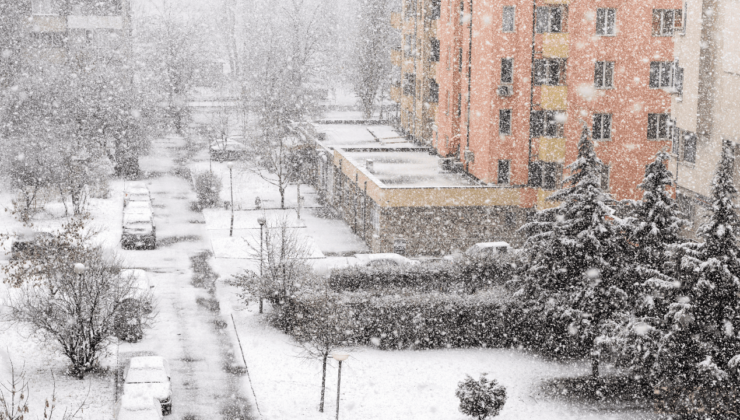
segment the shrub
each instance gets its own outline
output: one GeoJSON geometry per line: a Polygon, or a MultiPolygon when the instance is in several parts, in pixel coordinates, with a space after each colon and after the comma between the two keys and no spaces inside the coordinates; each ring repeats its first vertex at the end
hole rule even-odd
{"type": "Polygon", "coordinates": [[[220,198],[220,194],[222,187],[222,182],[216,175],[211,172],[203,172],[195,175],[195,189],[198,199],[198,204],[202,207],[214,207],[218,205],[220,198]]]}
{"type": "Polygon", "coordinates": [[[463,381],[458,384],[458,388],[456,394],[460,401],[460,411],[468,416],[475,417],[480,420],[497,416],[503,408],[506,401],[506,390],[504,386],[498,384],[496,380],[488,380],[486,374],[482,374],[478,382],[469,376],[463,381]]]}
{"type": "Polygon", "coordinates": [[[415,265],[401,268],[390,266],[355,266],[337,270],[333,270],[329,279],[329,285],[332,290],[352,292],[362,290],[375,290],[388,292],[388,288],[394,288],[410,290],[418,292],[448,292],[462,288],[463,282],[458,269],[454,264],[446,263],[436,263],[415,265]]]}

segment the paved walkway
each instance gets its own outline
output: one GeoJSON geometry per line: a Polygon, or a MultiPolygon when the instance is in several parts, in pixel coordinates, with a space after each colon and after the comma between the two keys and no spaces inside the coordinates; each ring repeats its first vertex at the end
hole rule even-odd
{"type": "Polygon", "coordinates": [[[172,372],[173,402],[172,419],[207,420],[218,418],[233,420],[255,418],[250,402],[246,400],[249,390],[242,389],[241,378],[246,370],[237,349],[231,320],[221,314],[215,295],[215,282],[208,275],[208,267],[204,265],[203,253],[210,251],[210,245],[202,214],[190,211],[190,202],[196,199],[188,181],[170,174],[174,159],[185,143],[178,139],[165,139],[154,143],[150,157],[142,159],[142,169],[157,175],[146,181],[152,194],[159,247],[153,251],[120,251],[128,265],[147,270],[154,288],[153,292],[157,300],[158,315],[154,327],[145,333],[145,338],[140,343],[120,345],[119,361],[136,354],[151,353],[162,355],[169,360],[172,372]]]}

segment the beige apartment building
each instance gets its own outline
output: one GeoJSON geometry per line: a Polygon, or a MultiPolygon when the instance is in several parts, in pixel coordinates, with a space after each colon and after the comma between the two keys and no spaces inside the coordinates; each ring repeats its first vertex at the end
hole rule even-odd
{"type": "Polygon", "coordinates": [[[392,51],[391,59],[395,70],[399,75],[399,82],[391,87],[391,99],[399,104],[399,128],[416,143],[431,146],[435,129],[435,119],[439,97],[439,87],[436,78],[436,73],[440,55],[440,44],[437,35],[437,24],[439,19],[441,0],[403,0],[402,12],[392,13],[392,26],[401,32],[402,45],[392,51]]]}
{"type": "MultiPolygon", "coordinates": [[[[684,212],[694,220],[694,230],[698,227],[703,216],[710,203],[711,184],[724,142],[731,144],[737,152],[740,141],[740,28],[735,21],[740,11],[740,2],[736,0],[687,0],[685,4],[686,30],[674,35],[675,47],[675,59],[673,71],[665,76],[677,79],[671,106],[673,133],[672,156],[670,168],[674,174],[677,185],[677,196],[684,212]]],[[[735,175],[736,184],[739,180],[736,168],[735,175]]]]}

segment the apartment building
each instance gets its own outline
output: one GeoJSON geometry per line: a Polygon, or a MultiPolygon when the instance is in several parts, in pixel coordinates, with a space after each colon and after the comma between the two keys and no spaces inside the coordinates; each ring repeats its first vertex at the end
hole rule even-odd
{"type": "Polygon", "coordinates": [[[541,208],[552,204],[545,200],[560,183],[566,166],[577,157],[577,144],[584,124],[592,130],[597,153],[604,163],[602,183],[617,199],[636,199],[642,196],[637,187],[644,174],[644,167],[660,150],[672,147],[670,129],[671,93],[675,88],[673,57],[673,34],[684,31],[683,4],[677,0],[650,0],[635,2],[608,0],[443,0],[436,32],[440,41],[440,58],[435,75],[440,88],[436,120],[435,147],[440,155],[454,160],[465,172],[486,183],[520,189],[520,206],[541,208]]]}
{"type": "Polygon", "coordinates": [[[37,53],[26,55],[30,63],[42,68],[66,58],[76,46],[91,46],[102,52],[125,52],[129,45],[128,38],[131,33],[131,10],[130,0],[31,0],[31,15],[28,20],[28,32],[37,53]]]}
{"type": "Polygon", "coordinates": [[[403,0],[402,12],[392,13],[392,26],[401,32],[402,45],[392,51],[391,59],[394,66],[394,71],[398,72],[398,83],[391,88],[391,99],[399,104],[400,115],[399,128],[416,143],[432,146],[435,129],[434,123],[439,97],[439,88],[436,75],[440,54],[440,44],[436,34],[440,12],[441,0],[403,0]]]}
{"type": "MultiPolygon", "coordinates": [[[[721,155],[723,144],[728,144],[736,150],[740,137],[740,60],[740,28],[733,20],[740,11],[740,2],[729,0],[687,0],[685,8],[686,24],[685,30],[675,34],[675,72],[678,80],[672,101],[673,143],[671,165],[677,184],[677,196],[683,212],[699,223],[710,204],[711,182],[721,155]]],[[[736,183],[740,182],[737,169],[734,176],[736,183]]],[[[701,224],[694,223],[694,229],[701,224]]]]}

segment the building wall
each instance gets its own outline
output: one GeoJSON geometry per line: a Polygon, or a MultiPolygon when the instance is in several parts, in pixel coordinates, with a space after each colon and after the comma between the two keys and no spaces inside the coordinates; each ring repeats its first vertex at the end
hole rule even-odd
{"type": "MultiPolygon", "coordinates": [[[[663,90],[649,88],[650,61],[673,61],[673,42],[671,37],[652,36],[652,9],[680,9],[680,0],[655,0],[640,2],[617,0],[476,0],[472,2],[473,12],[469,20],[471,0],[463,0],[464,18],[459,18],[460,0],[442,0],[442,15],[439,22],[442,62],[459,60],[459,48],[463,49],[463,70],[457,64],[437,75],[440,83],[440,105],[437,118],[438,137],[451,140],[446,147],[442,139],[436,148],[442,156],[455,155],[458,143],[462,152],[468,149],[473,153],[457,155],[472,175],[486,182],[498,183],[498,160],[510,160],[510,184],[526,185],[529,177],[529,162],[536,161],[569,164],[577,156],[577,144],[584,123],[591,127],[593,113],[612,113],[612,140],[597,143],[597,154],[610,168],[610,191],[619,199],[641,197],[637,187],[644,173],[644,167],[659,150],[670,147],[670,142],[647,140],[648,113],[669,113],[671,105],[670,95],[663,90]],[[530,106],[535,110],[556,110],[568,113],[563,138],[530,138],[530,106]],[[532,58],[561,58],[567,60],[565,86],[532,86],[532,58]],[[564,4],[568,9],[565,33],[533,34],[534,7],[564,4]],[[596,36],[596,8],[613,8],[617,10],[617,36],[596,36]],[[615,62],[614,89],[596,90],[593,85],[595,60],[615,62]],[[501,97],[496,93],[501,81],[501,58],[514,58],[513,96],[501,97]],[[503,6],[516,6],[515,33],[502,32],[503,6]],[[470,110],[470,127],[468,135],[466,102],[468,89],[467,64],[471,29],[472,22],[472,56],[470,110]],[[499,111],[503,109],[512,109],[512,135],[499,135],[499,111]],[[462,97],[462,111],[458,117],[454,109],[457,96],[462,97]],[[447,91],[451,99],[450,112],[446,105],[447,91]]],[[[548,192],[540,192],[537,201],[541,207],[548,192]]]]}

